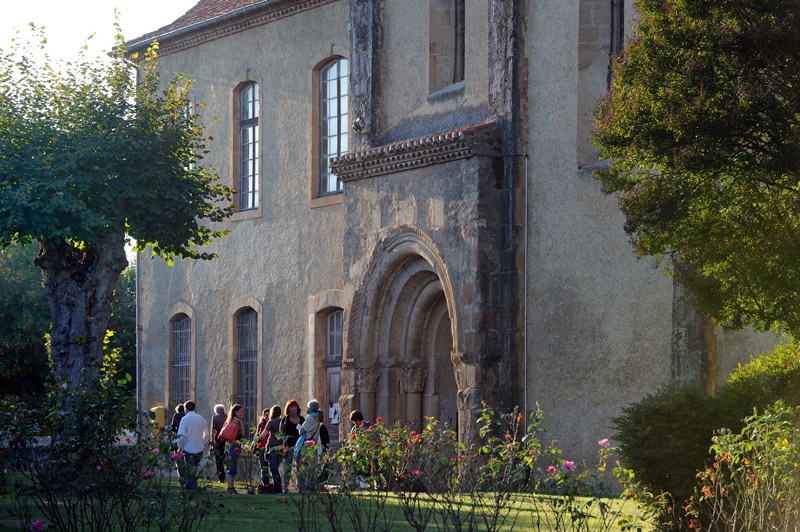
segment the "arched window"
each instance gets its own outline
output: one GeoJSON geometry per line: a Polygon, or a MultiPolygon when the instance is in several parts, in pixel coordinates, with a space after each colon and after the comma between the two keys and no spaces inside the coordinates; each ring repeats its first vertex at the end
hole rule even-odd
{"type": "Polygon", "coordinates": [[[260,142],[259,119],[260,110],[259,105],[258,85],[251,81],[239,89],[239,118],[238,122],[239,130],[239,180],[238,195],[239,211],[257,209],[259,200],[259,162],[260,142]]]}
{"type": "Polygon", "coordinates": [[[330,170],[330,160],[348,152],[349,105],[348,101],[349,81],[349,68],[348,59],[338,58],[328,62],[320,69],[319,80],[319,115],[320,119],[319,130],[319,146],[320,162],[318,185],[318,196],[340,193],[342,189],[341,183],[338,179],[330,170]]]}
{"type": "Polygon", "coordinates": [[[191,318],[184,314],[180,314],[172,320],[171,343],[171,395],[170,400],[172,409],[178,404],[188,401],[191,397],[191,318]]]}
{"type": "Polygon", "coordinates": [[[258,352],[258,313],[251,308],[247,308],[238,314],[236,318],[237,332],[237,341],[238,349],[236,362],[238,378],[237,402],[242,405],[244,410],[243,421],[247,430],[256,425],[257,405],[257,374],[258,352]]]}

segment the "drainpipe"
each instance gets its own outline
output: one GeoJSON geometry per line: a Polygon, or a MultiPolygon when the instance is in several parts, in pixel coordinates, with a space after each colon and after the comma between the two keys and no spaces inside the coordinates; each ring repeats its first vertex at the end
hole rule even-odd
{"type": "Polygon", "coordinates": [[[528,181],[528,168],[529,154],[523,154],[524,160],[524,177],[525,181],[524,206],[524,225],[523,229],[524,247],[523,297],[523,346],[524,368],[524,395],[523,399],[526,424],[527,429],[528,411],[527,401],[528,389],[528,337],[527,332],[528,322],[527,318],[528,298],[528,193],[529,186],[528,181]]]}

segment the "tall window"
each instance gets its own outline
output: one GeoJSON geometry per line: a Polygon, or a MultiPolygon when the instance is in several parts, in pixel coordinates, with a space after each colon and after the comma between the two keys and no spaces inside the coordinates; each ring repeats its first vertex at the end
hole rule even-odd
{"type": "Polygon", "coordinates": [[[429,8],[430,12],[429,73],[429,91],[432,93],[464,80],[465,34],[465,7],[464,0],[430,0],[429,8]]]}
{"type": "Polygon", "coordinates": [[[337,310],[330,312],[327,317],[327,359],[331,361],[336,360],[341,360],[342,356],[342,316],[343,314],[341,309],[337,309],[337,310]]]}
{"type": "Polygon", "coordinates": [[[187,401],[191,398],[191,320],[187,315],[182,315],[172,322],[172,382],[171,407],[187,401]]]}
{"type": "Polygon", "coordinates": [[[248,309],[237,315],[238,359],[237,357],[238,389],[237,402],[243,406],[244,412],[243,420],[247,431],[256,424],[257,396],[257,369],[258,335],[257,312],[252,309],[248,309]]]}
{"type": "Polygon", "coordinates": [[[250,210],[258,207],[259,193],[259,114],[258,84],[250,83],[241,88],[239,95],[239,174],[240,178],[239,189],[239,210],[250,210]]]}
{"type": "Polygon", "coordinates": [[[341,58],[330,61],[320,71],[320,149],[319,196],[338,193],[342,191],[341,181],[330,171],[330,160],[347,153],[348,149],[349,106],[348,101],[348,59],[341,58]]]}

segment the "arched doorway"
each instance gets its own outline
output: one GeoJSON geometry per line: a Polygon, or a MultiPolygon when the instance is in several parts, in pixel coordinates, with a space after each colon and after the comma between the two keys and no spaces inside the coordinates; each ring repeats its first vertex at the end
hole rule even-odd
{"type": "Polygon", "coordinates": [[[352,378],[344,380],[351,385],[353,404],[362,410],[368,419],[380,416],[388,423],[401,420],[420,428],[424,419],[430,417],[438,420],[454,430],[458,428],[457,388],[451,355],[457,348],[457,318],[454,314],[453,296],[443,260],[431,242],[418,232],[406,232],[394,238],[385,240],[374,260],[363,286],[355,295],[349,318],[346,351],[352,378]]]}

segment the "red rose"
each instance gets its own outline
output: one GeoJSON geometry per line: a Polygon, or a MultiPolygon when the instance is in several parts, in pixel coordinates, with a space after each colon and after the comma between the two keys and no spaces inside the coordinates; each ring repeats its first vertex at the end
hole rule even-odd
{"type": "Polygon", "coordinates": [[[381,418],[380,416],[376,418],[376,422],[380,423],[381,421],[382,423],[382,416],[381,418]]]}

